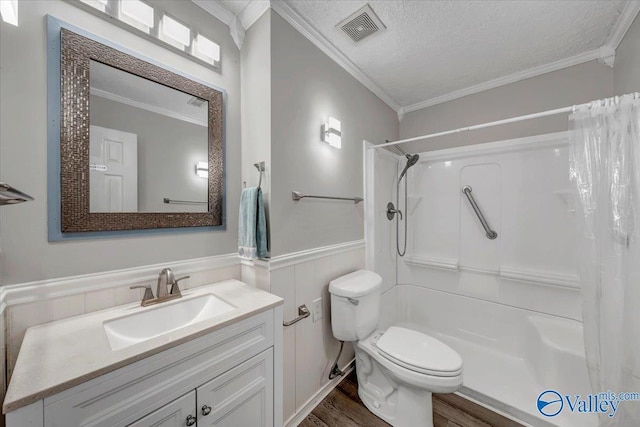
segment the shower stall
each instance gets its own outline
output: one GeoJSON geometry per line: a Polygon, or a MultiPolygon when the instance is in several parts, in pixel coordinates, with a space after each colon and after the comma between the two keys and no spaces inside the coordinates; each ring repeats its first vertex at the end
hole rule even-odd
{"type": "Polygon", "coordinates": [[[526,424],[537,426],[597,426],[598,416],[565,414],[549,419],[536,410],[537,397],[545,390],[554,389],[566,394],[585,394],[591,391],[584,352],[581,300],[576,254],[578,234],[573,221],[573,192],[568,173],[568,132],[551,134],[408,155],[395,153],[393,149],[375,149],[365,141],[365,235],[367,242],[367,268],[383,276],[382,329],[394,324],[412,328],[436,337],[457,351],[464,360],[464,382],[460,394],[526,424]],[[388,215],[391,208],[403,214],[388,215]]]}

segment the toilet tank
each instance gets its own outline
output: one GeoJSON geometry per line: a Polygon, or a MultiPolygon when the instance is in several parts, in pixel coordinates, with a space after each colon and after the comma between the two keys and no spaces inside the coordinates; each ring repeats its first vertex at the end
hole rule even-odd
{"type": "Polygon", "coordinates": [[[356,341],[364,338],[376,328],[379,319],[380,303],[380,292],[382,281],[381,276],[373,272],[365,270],[359,270],[340,277],[330,282],[329,289],[331,300],[332,330],[335,338],[342,341],[356,341]]]}

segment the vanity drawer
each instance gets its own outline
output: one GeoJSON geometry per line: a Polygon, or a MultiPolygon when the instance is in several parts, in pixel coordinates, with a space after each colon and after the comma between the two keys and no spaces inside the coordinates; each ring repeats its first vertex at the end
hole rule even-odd
{"type": "Polygon", "coordinates": [[[178,346],[141,360],[45,399],[44,404],[44,425],[50,427],[91,426],[113,427],[126,426],[205,383],[273,345],[274,311],[269,310],[178,346]]]}

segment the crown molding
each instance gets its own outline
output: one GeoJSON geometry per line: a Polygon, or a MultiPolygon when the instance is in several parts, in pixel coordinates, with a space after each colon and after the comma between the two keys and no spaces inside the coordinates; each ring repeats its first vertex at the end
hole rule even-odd
{"type": "Polygon", "coordinates": [[[192,117],[183,115],[177,112],[160,107],[138,101],[100,89],[90,88],[90,94],[99,97],[130,106],[175,119],[207,128],[208,124],[206,120],[199,120],[192,117]]]}
{"type": "Polygon", "coordinates": [[[296,11],[284,0],[271,0],[271,8],[277,13],[330,58],[344,69],[379,98],[386,104],[395,111],[399,110],[401,106],[389,95],[380,87],[375,83],[337,48],[332,44],[304,18],[296,11]]]}
{"type": "Polygon", "coordinates": [[[203,0],[190,0],[194,3],[227,25],[231,23],[234,17],[235,17],[233,13],[225,8],[219,3],[217,1],[203,0]]]}
{"type": "Polygon", "coordinates": [[[608,55],[609,52],[599,48],[594,50],[585,52],[577,55],[540,66],[535,67],[519,72],[462,89],[458,90],[404,107],[405,113],[414,111],[484,91],[537,76],[594,60],[603,59],[603,55],[608,55]]]}
{"type": "MultiPolygon", "coordinates": [[[[374,82],[297,12],[283,0],[257,0],[249,3],[237,16],[244,30],[248,30],[270,7],[274,10],[317,47],[372,92],[386,104],[396,112],[400,109],[400,105],[380,87],[374,82]]],[[[236,16],[214,0],[190,0],[194,3],[230,27],[236,16]]],[[[235,42],[239,48],[243,44],[235,42]]]]}
{"type": "MultiPolygon", "coordinates": [[[[290,5],[288,0],[260,0],[250,2],[237,16],[245,30],[251,27],[270,7],[324,53],[366,87],[392,109],[397,112],[400,122],[407,113],[512,83],[594,60],[613,68],[616,49],[636,17],[640,12],[640,1],[630,1],[626,2],[602,47],[567,58],[502,77],[435,97],[410,105],[402,106],[370,78],[310,23],[294,9],[290,5]]],[[[228,25],[236,17],[216,1],[198,0],[191,0],[196,4],[228,25]]]]}
{"type": "Polygon", "coordinates": [[[627,1],[607,37],[605,45],[615,50],[619,45],[637,16],[640,12],[640,1],[627,1]]]}
{"type": "Polygon", "coordinates": [[[238,15],[241,23],[245,30],[248,30],[270,7],[270,0],[253,0],[248,3],[238,15]]]}
{"type": "Polygon", "coordinates": [[[404,113],[411,112],[480,92],[540,75],[594,60],[613,68],[616,49],[640,12],[640,1],[627,1],[615,22],[604,44],[599,48],[541,66],[536,67],[456,91],[403,107],[404,113]]]}

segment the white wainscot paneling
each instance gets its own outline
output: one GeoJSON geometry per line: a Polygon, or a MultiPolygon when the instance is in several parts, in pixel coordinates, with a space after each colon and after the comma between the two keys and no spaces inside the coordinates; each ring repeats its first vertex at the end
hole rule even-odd
{"type": "MultiPolygon", "coordinates": [[[[324,395],[336,385],[340,378],[329,381],[328,376],[339,349],[340,344],[333,336],[330,320],[330,295],[328,291],[329,282],[342,275],[365,267],[365,246],[363,241],[355,241],[276,257],[270,260],[250,261],[242,262],[242,278],[250,283],[261,288],[266,289],[284,299],[284,320],[290,320],[298,316],[298,306],[305,304],[310,311],[315,300],[322,299],[322,318],[314,322],[311,316],[291,326],[283,327],[284,368],[284,415],[285,425],[297,425],[324,395]]],[[[353,348],[350,343],[346,343],[339,364],[341,368],[348,366],[354,358],[353,348]]]]}
{"type": "MultiPolygon", "coordinates": [[[[285,370],[283,389],[284,395],[283,411],[285,420],[291,417],[296,411],[296,401],[295,397],[296,389],[296,375],[292,374],[293,369],[295,374],[296,358],[296,327],[283,327],[283,363],[285,370]]],[[[297,316],[297,312],[295,294],[295,283],[294,266],[290,266],[270,272],[271,293],[279,296],[284,299],[283,316],[285,320],[291,320],[297,316]]]]}

